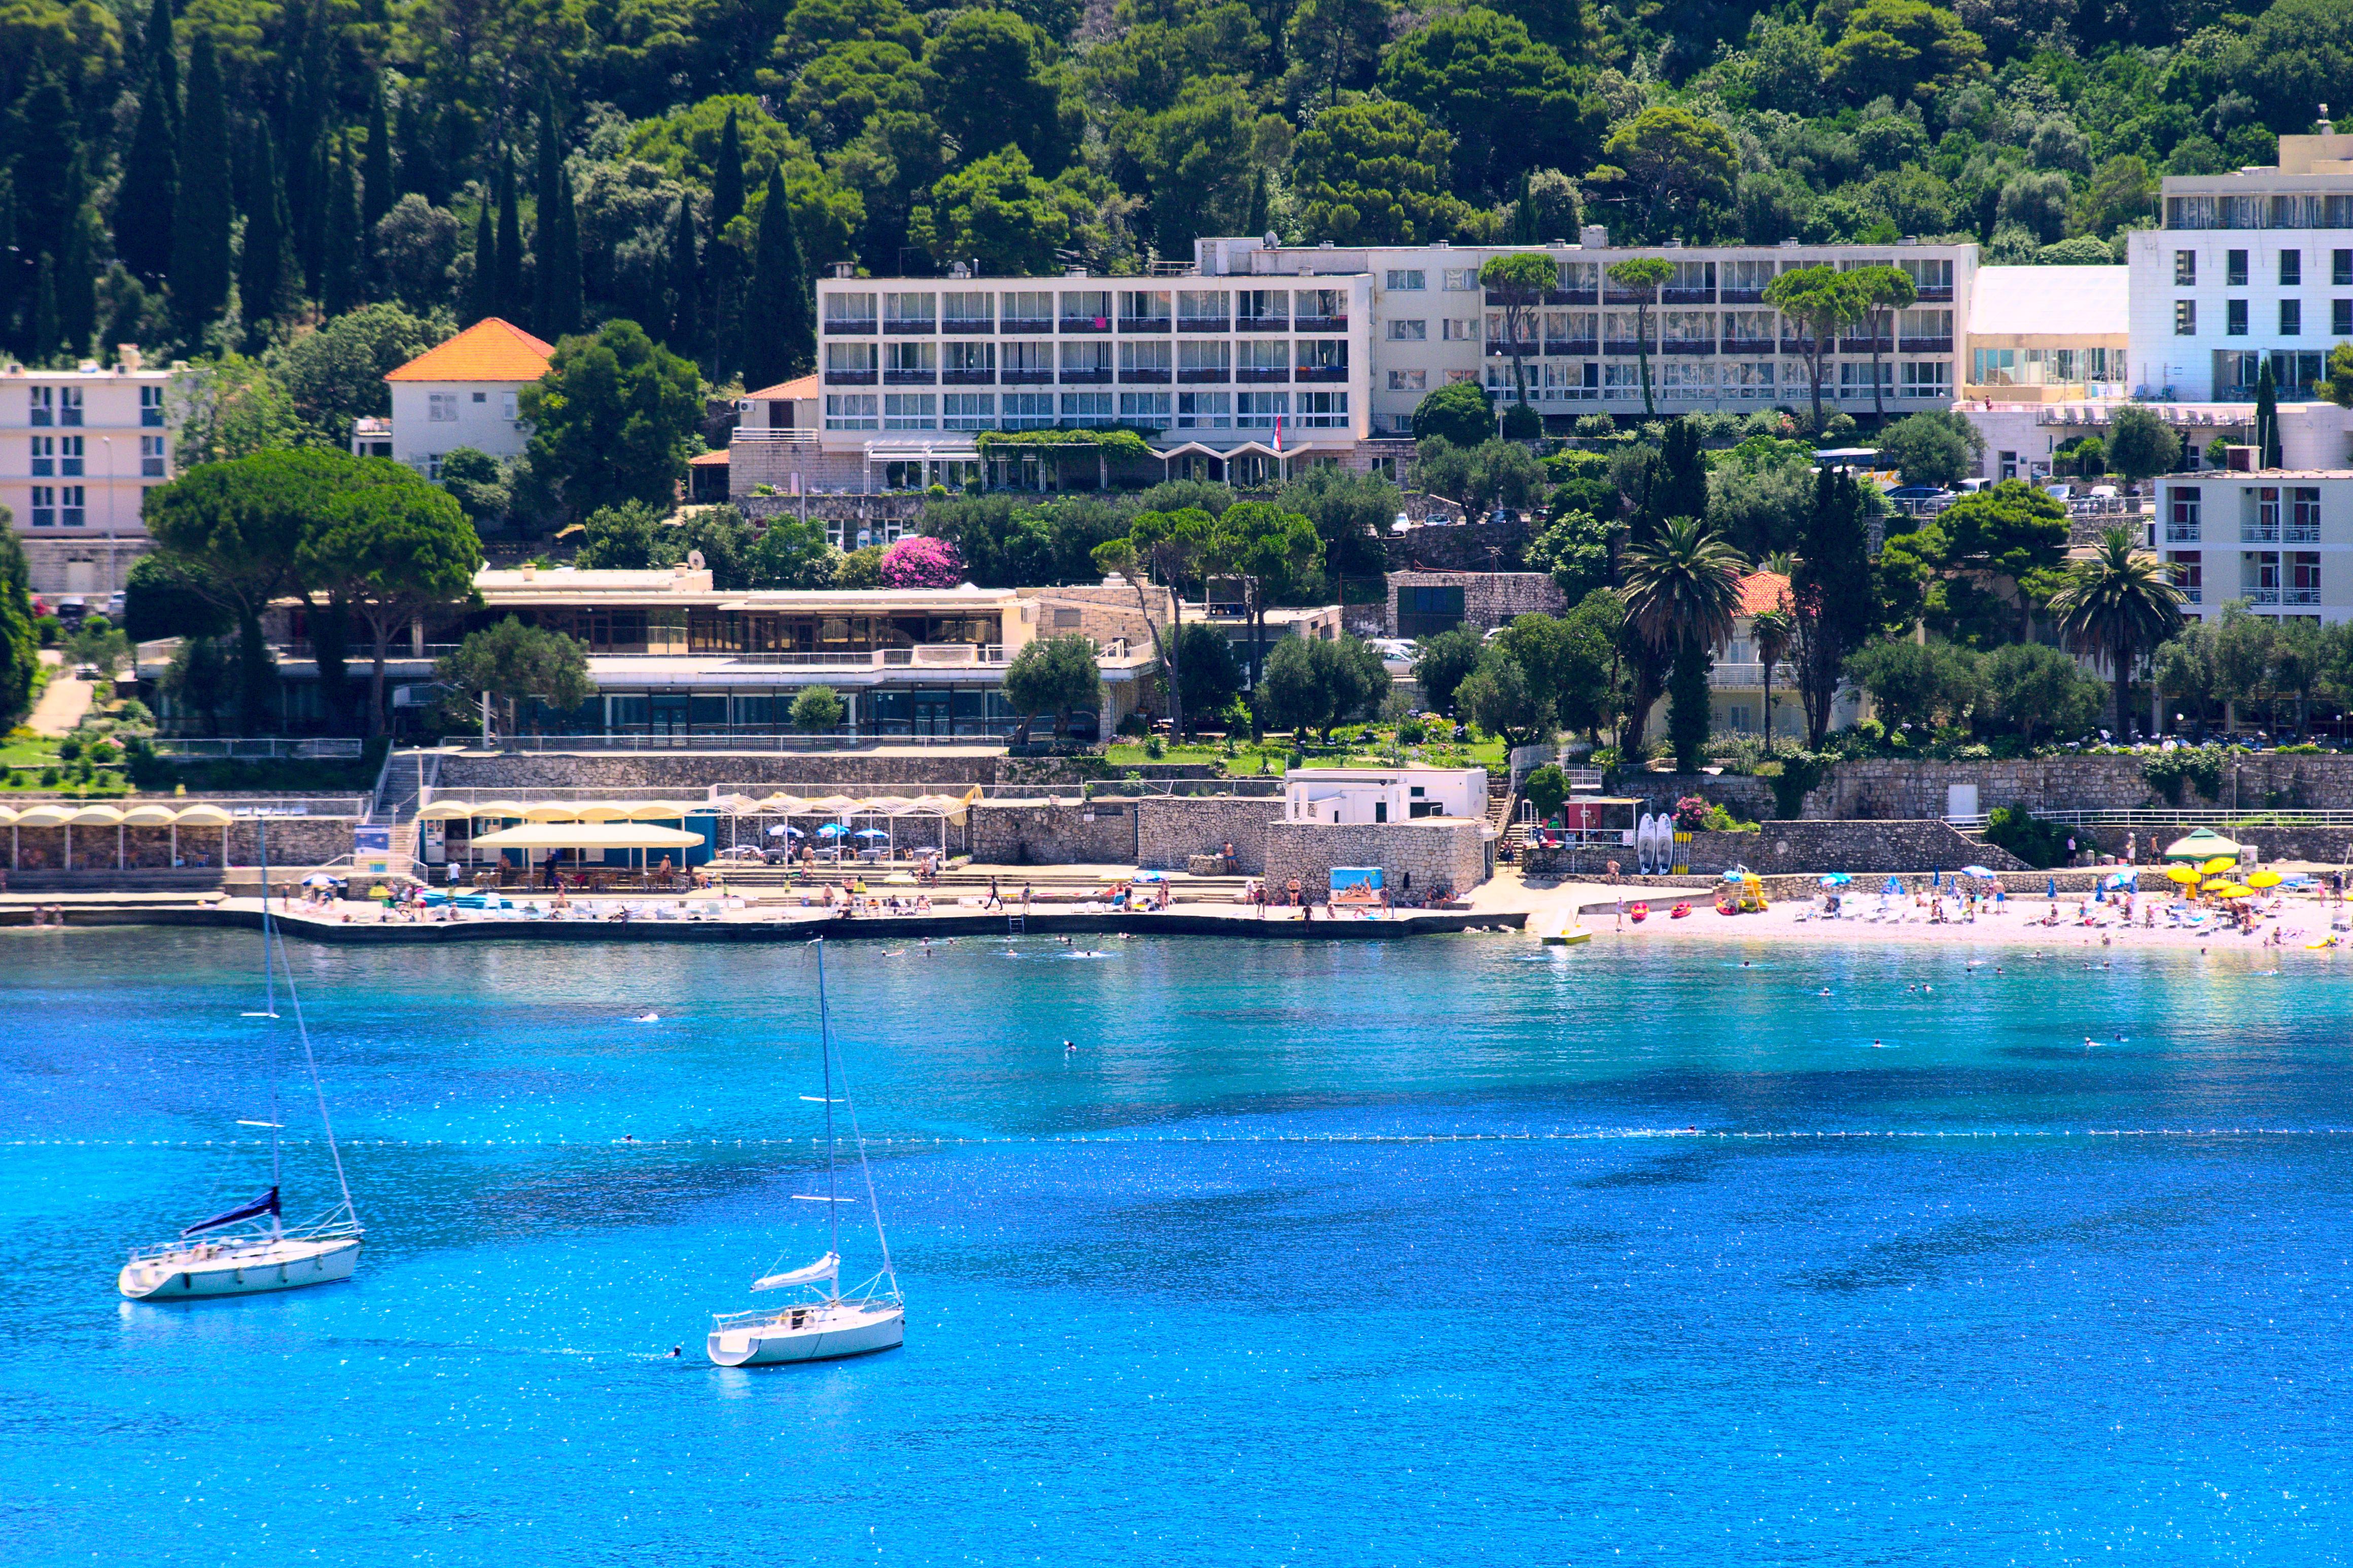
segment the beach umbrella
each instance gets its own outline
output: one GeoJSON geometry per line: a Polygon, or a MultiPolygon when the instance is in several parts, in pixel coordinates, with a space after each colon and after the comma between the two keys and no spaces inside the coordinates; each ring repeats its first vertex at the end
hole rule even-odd
{"type": "Polygon", "coordinates": [[[766,831],[769,836],[782,836],[793,837],[804,837],[800,830],[785,824],[776,824],[769,826],[766,831]]]}
{"type": "Polygon", "coordinates": [[[627,819],[633,822],[649,822],[681,819],[688,815],[711,809],[709,803],[691,803],[681,801],[649,801],[636,804],[628,807],[626,814],[627,819]]]}
{"type": "Polygon", "coordinates": [[[1974,865],[1963,868],[1963,874],[1975,878],[1985,879],[1994,879],[1997,874],[1989,868],[1974,865]]]}
{"type": "Polygon", "coordinates": [[[1820,885],[1828,888],[1842,887],[1851,883],[1852,879],[1850,874],[1840,872],[1834,872],[1823,876],[1820,879],[1820,885]]]}
{"type": "Polygon", "coordinates": [[[416,814],[416,820],[422,822],[443,822],[470,818],[475,815],[475,807],[470,803],[459,800],[445,799],[430,802],[420,807],[416,814]]]}
{"type": "Polygon", "coordinates": [[[830,838],[847,836],[849,831],[839,823],[827,823],[818,830],[818,837],[830,838]]]}
{"type": "Polygon", "coordinates": [[[175,815],[176,825],[182,826],[227,826],[233,821],[232,816],[224,808],[209,803],[203,803],[179,809],[175,815]]]}
{"type": "Polygon", "coordinates": [[[856,830],[853,836],[864,838],[888,838],[891,835],[885,830],[871,827],[856,830]]]}
{"type": "Polygon", "coordinates": [[[2226,899],[2239,899],[2252,897],[2254,890],[2242,883],[2231,882],[2224,885],[2217,890],[2221,896],[2226,899]]]}
{"type": "Polygon", "coordinates": [[[2176,866],[2168,868],[2165,873],[2168,879],[2179,884],[2194,884],[2200,880],[2200,874],[2195,868],[2186,866],[2176,866]]]}
{"type": "Polygon", "coordinates": [[[522,815],[526,822],[543,824],[565,822],[576,822],[581,820],[577,806],[570,803],[541,802],[528,805],[522,815]]]}
{"type": "Polygon", "coordinates": [[[1891,875],[1883,889],[1883,895],[1900,895],[1904,890],[1899,878],[1891,875]]]}
{"type": "Polygon", "coordinates": [[[2255,889],[2266,889],[2279,885],[2285,879],[2281,873],[2266,869],[2258,871],[2246,879],[2246,885],[2255,889]]]}
{"type": "Polygon", "coordinates": [[[2049,878],[2046,884],[2046,898],[2055,900],[2056,896],[2055,882],[2055,878],[2049,878]]]}
{"type": "Polygon", "coordinates": [[[123,825],[145,827],[171,826],[175,819],[172,808],[155,803],[146,803],[129,807],[123,814],[123,825]]]}
{"type": "Polygon", "coordinates": [[[2239,844],[2201,826],[2167,847],[2164,858],[2201,862],[2218,857],[2234,859],[2242,847],[2239,844]]]}
{"type": "Polygon", "coordinates": [[[579,804],[575,809],[576,820],[586,823],[606,823],[626,819],[630,807],[626,804],[611,802],[590,802],[579,804]]]}
{"type": "Polygon", "coordinates": [[[312,888],[329,888],[335,885],[333,878],[322,872],[315,872],[304,879],[301,885],[312,888]]]}
{"type": "Polygon", "coordinates": [[[2219,892],[2230,886],[2233,885],[2230,878],[2220,876],[2213,876],[2207,879],[2201,885],[2200,890],[2207,892],[2219,892]]]}
{"type": "Polygon", "coordinates": [[[2237,863],[2234,856],[2221,856],[2210,858],[2200,863],[2198,868],[2202,875],[2212,875],[2232,870],[2237,863]]]}

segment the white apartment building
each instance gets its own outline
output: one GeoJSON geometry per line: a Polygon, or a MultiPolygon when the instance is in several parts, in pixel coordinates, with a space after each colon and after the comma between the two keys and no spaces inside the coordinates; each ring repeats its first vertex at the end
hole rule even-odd
{"type": "Polygon", "coordinates": [[[2335,622],[2353,618],[2353,468],[2217,470],[2159,480],[2155,543],[2189,601],[2184,613],[2210,618],[2230,599],[2247,599],[2257,613],[2335,622]]]}
{"type": "Polygon", "coordinates": [[[532,427],[520,415],[520,392],[544,375],[554,347],[494,316],[480,321],[385,375],[391,393],[391,419],[362,419],[355,424],[352,448],[356,455],[390,457],[437,480],[442,457],[465,447],[503,460],[522,454],[532,427]]]}
{"type": "MultiPolygon", "coordinates": [[[[1764,289],[1777,274],[1810,266],[1895,265],[1910,275],[1920,298],[1914,308],[1896,313],[1877,342],[1879,393],[1892,414],[1951,405],[1959,381],[1978,258],[1975,245],[1705,247],[1612,247],[1603,227],[1591,225],[1579,237],[1537,247],[1432,245],[1359,247],[1271,246],[1257,238],[1205,238],[1195,241],[1196,270],[1202,279],[1361,275],[1370,281],[1373,431],[1385,435],[1409,434],[1412,411],[1429,391],[1451,381],[1477,380],[1501,399],[1514,388],[1513,345],[1502,300],[1480,288],[1479,270],[1492,258],[1535,247],[1555,260],[1559,285],[1532,314],[1518,346],[1533,405],[1550,416],[1601,412],[1639,416],[1644,406],[1640,361],[1647,345],[1655,405],[1662,413],[1806,405],[1812,395],[1802,332],[1764,302],[1764,289]],[[1636,256],[1663,258],[1674,270],[1663,287],[1636,290],[1609,281],[1608,268],[1636,256]]],[[[1861,413],[1874,406],[1871,330],[1861,325],[1839,342],[1823,386],[1825,404],[1861,413]]]]}
{"type": "Polygon", "coordinates": [[[167,395],[173,372],[145,367],[135,346],[123,345],[113,368],[85,361],[72,370],[31,370],[14,363],[0,370],[0,498],[28,555],[33,592],[51,599],[66,595],[104,595],[119,590],[131,564],[149,548],[142,510],[145,490],[173,478],[174,444],[167,395]]]}
{"type": "Polygon", "coordinates": [[[2167,176],[2162,183],[2165,226],[2130,235],[2130,377],[2137,396],[2226,402],[2252,400],[2262,363],[2271,360],[2284,402],[2306,397],[2334,343],[2353,337],[2353,134],[2282,136],[2279,164],[2216,175],[2167,176]]]}

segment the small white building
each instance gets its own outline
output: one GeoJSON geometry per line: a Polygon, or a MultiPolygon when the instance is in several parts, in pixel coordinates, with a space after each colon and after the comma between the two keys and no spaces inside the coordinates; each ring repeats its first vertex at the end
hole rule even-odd
{"type": "Polygon", "coordinates": [[[1342,824],[1377,824],[1434,817],[1483,820],[1488,805],[1487,772],[1483,769],[1400,768],[1397,769],[1300,769],[1285,774],[1285,818],[1290,821],[1342,824]]]}
{"type": "Polygon", "coordinates": [[[2189,601],[2184,611],[2193,618],[2217,616],[2222,603],[2243,599],[2255,614],[2335,623],[2353,618],[2353,470],[2339,466],[2305,469],[2230,470],[2169,476],[2159,481],[2154,542],[2189,601]]]}
{"type": "Polygon", "coordinates": [[[2130,330],[2130,269],[2126,267],[1981,267],[1977,272],[1968,323],[1969,357],[1964,400],[2021,403],[2061,402],[2123,396],[2130,330]]]}
{"type": "Polygon", "coordinates": [[[53,600],[61,595],[105,595],[120,589],[131,564],[151,547],[142,517],[144,492],[174,477],[174,440],[167,395],[174,372],[145,367],[136,346],[124,344],[112,368],[87,360],[71,370],[33,370],[11,362],[0,374],[0,499],[28,556],[31,590],[53,600]]]}
{"type": "Polygon", "coordinates": [[[503,459],[522,455],[532,429],[519,408],[520,391],[544,376],[554,347],[495,316],[482,320],[388,374],[393,413],[387,428],[379,421],[364,421],[353,436],[353,451],[361,456],[389,456],[438,481],[441,458],[464,447],[503,459]]]}

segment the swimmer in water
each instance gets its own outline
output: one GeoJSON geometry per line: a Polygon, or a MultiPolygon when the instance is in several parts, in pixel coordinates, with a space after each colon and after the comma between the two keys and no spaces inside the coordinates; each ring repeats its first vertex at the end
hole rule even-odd
{"type": "Polygon", "coordinates": [[[1873,1039],[1873,1048],[1884,1048],[1883,1042],[1878,1039],[1873,1039]]]}
{"type": "Polygon", "coordinates": [[[1074,1054],[1078,1050],[1073,1040],[1066,1039],[1062,1045],[1066,1055],[1074,1054]]]}
{"type": "Polygon", "coordinates": [[[1824,987],[1816,994],[1820,996],[1827,997],[1831,995],[1831,992],[1830,988],[1824,987]]]}
{"type": "Polygon", "coordinates": [[[653,1023],[660,1021],[659,1013],[649,1011],[641,1015],[636,1016],[632,1021],[642,1023],[653,1023]]]}

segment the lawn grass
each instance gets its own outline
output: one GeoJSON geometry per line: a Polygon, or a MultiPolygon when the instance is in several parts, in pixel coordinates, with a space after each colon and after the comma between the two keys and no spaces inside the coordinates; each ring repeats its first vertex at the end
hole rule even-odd
{"type": "MultiPolygon", "coordinates": [[[[1264,762],[1263,776],[1279,776],[1289,769],[1292,746],[1289,738],[1271,737],[1263,746],[1239,742],[1231,756],[1214,742],[1166,746],[1159,757],[1150,755],[1145,743],[1129,741],[1113,742],[1104,752],[1105,763],[1117,771],[1171,764],[1223,764],[1226,777],[1261,776],[1261,758],[1264,762]]],[[[1387,751],[1394,740],[1393,727],[1370,727],[1338,737],[1330,748],[1310,740],[1300,765],[1308,769],[1388,765],[1387,751]]],[[[1467,743],[1434,742],[1405,749],[1408,764],[1438,767],[1484,767],[1493,772],[1507,766],[1507,749],[1500,740],[1481,740],[1467,743]]]]}

